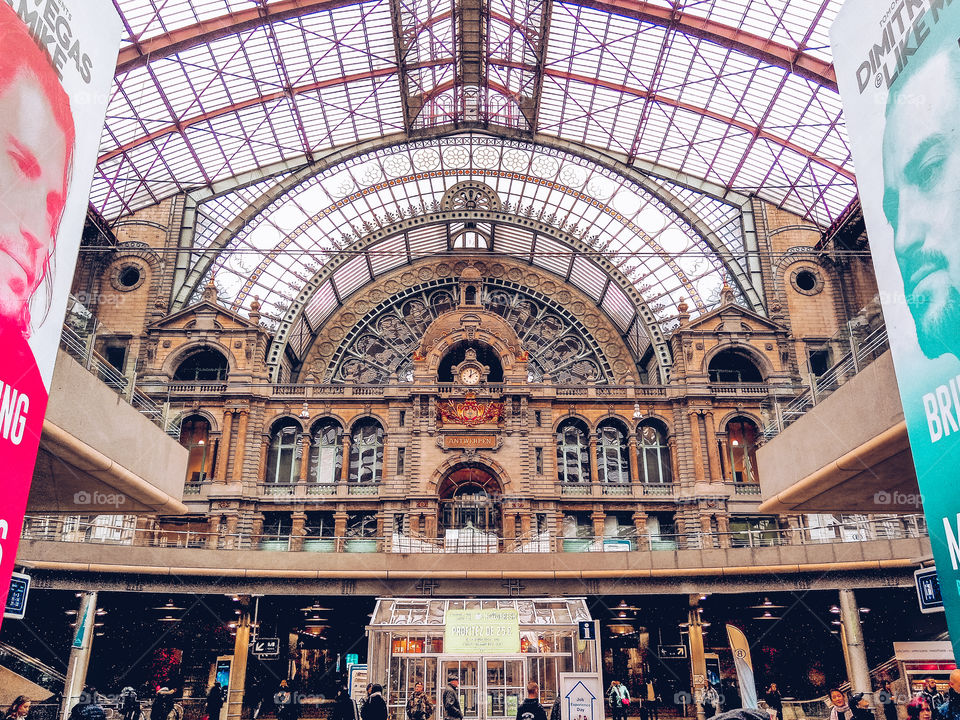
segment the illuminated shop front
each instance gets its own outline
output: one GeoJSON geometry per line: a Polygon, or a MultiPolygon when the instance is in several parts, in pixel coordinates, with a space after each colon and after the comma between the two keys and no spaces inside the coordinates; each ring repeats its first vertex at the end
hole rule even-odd
{"type": "Polygon", "coordinates": [[[379,598],[369,626],[368,662],[371,681],[384,681],[389,709],[394,716],[403,717],[407,698],[418,681],[439,705],[442,690],[451,674],[460,678],[459,692],[465,720],[498,720],[515,717],[529,680],[540,684],[540,702],[549,707],[556,697],[560,673],[599,673],[597,641],[580,639],[579,624],[587,621],[591,632],[596,630],[584,598],[538,599],[417,599],[379,598]]]}

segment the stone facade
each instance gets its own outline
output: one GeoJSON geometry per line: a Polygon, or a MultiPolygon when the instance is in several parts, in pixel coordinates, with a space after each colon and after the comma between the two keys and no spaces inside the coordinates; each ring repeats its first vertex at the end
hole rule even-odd
{"type": "MultiPolygon", "coordinates": [[[[755,467],[736,469],[750,454],[731,433],[731,423],[751,424],[758,434],[771,419],[777,402],[791,397],[809,372],[810,351],[829,345],[851,315],[870,298],[871,276],[863,268],[819,248],[819,231],[781,210],[755,202],[767,312],[765,316],[738,306],[729,290],[716,310],[691,319],[685,302],[678,307],[679,324],[668,339],[673,359],[669,383],[660,385],[654,357],[635,357],[611,318],[565,279],[506,256],[468,254],[423,260],[400,268],[347,297],[310,340],[303,362],[289,367],[289,383],[270,383],[266,359],[272,333],[262,324],[256,302],[247,318],[220,304],[213,280],[195,303],[171,313],[173,264],[183,202],[175,199],[129,217],[118,230],[116,251],[87,259],[78,271],[75,292],[90,289],[90,304],[100,322],[99,344],[126,347],[125,371],[176,418],[206,425],[200,482],[188,484],[184,500],[192,510],[186,517],[140,518],[142,528],[205,531],[209,547],[262,541],[275,532],[296,551],[307,541],[329,538],[342,550],[359,515],[375,518],[360,534],[376,539],[380,550],[397,550],[396,542],[447,542],[458,487],[482,488],[496,517],[489,527],[503,550],[536,539],[559,551],[577,533],[597,537],[620,533],[642,550],[653,537],[683,534],[701,547],[730,545],[731,520],[755,518],[759,497],[755,467]],[[425,319],[408,364],[384,369],[377,383],[343,382],[346,351],[378,313],[418,294],[426,297],[438,287],[456,300],[425,319]],[[581,360],[597,367],[596,383],[558,384],[550,367],[533,379],[534,354],[559,340],[539,337],[519,320],[483,304],[494,289],[528,298],[566,323],[565,338],[576,336],[581,360]],[[560,482],[558,433],[571,419],[583,423],[589,473],[578,482],[560,482]],[[479,347],[496,367],[497,378],[471,387],[443,377],[456,353],[479,347]],[[199,350],[218,352],[226,361],[225,379],[175,381],[179,365],[199,350]],[[597,458],[606,452],[601,428],[611,422],[625,434],[623,483],[606,481],[597,458]],[[672,476],[654,481],[644,464],[640,435],[648,424],[663,430],[662,456],[672,476]],[[363,423],[379,428],[373,482],[357,482],[361,451],[351,447],[363,423]],[[724,353],[759,373],[755,381],[731,382],[712,373],[710,364],[724,353]],[[439,406],[463,404],[467,412],[498,410],[494,420],[458,423],[440,417],[439,406]],[[336,442],[322,446],[317,429],[324,421],[337,425],[336,442]],[[332,528],[316,530],[318,513],[332,528]]],[[[368,364],[391,356],[389,332],[366,356],[368,364]]],[[[772,518],[780,528],[797,527],[797,518],[772,518]]]]}

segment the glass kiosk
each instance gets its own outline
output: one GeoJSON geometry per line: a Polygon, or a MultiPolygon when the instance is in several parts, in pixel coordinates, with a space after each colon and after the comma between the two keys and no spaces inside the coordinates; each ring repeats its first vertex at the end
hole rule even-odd
{"type": "Polygon", "coordinates": [[[515,720],[518,706],[526,696],[525,685],[532,680],[540,685],[540,701],[549,711],[558,691],[560,673],[599,673],[597,640],[579,640],[578,623],[592,621],[584,598],[536,599],[435,599],[378,598],[368,631],[369,681],[383,683],[389,713],[397,720],[406,720],[405,705],[417,682],[423,682],[425,691],[437,703],[433,720],[442,720],[441,694],[451,673],[460,679],[459,691],[464,720],[515,720]]]}

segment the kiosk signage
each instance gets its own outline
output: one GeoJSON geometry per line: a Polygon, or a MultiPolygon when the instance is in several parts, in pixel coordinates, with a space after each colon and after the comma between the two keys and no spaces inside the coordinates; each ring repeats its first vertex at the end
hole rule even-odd
{"type": "Polygon", "coordinates": [[[466,610],[462,609],[447,609],[445,616],[444,639],[444,652],[452,654],[509,653],[520,653],[519,617],[516,608],[466,610]]]}
{"type": "Polygon", "coordinates": [[[877,512],[910,503],[924,507],[949,630],[956,649],[960,648],[960,493],[956,492],[960,463],[960,242],[957,235],[960,216],[960,3],[937,0],[894,2],[888,0],[847,0],[831,29],[831,46],[857,178],[857,182],[920,492],[920,496],[905,496],[880,487],[874,497],[877,512]]]}

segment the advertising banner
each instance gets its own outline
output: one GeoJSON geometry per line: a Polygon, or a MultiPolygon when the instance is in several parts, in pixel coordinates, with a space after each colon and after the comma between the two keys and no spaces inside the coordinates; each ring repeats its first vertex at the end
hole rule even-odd
{"type": "Polygon", "coordinates": [[[46,407],[67,300],[75,266],[122,29],[116,12],[109,0],[0,0],[0,159],[0,407],[0,455],[4,468],[0,501],[0,601],[5,600],[14,562],[46,407]]]}
{"type": "Polygon", "coordinates": [[[953,643],[960,641],[960,351],[960,44],[960,3],[947,0],[847,0],[831,29],[831,42],[861,200],[921,496],[953,643]]]}
{"type": "Polygon", "coordinates": [[[485,653],[520,653],[519,612],[514,608],[502,608],[500,609],[479,609],[475,610],[447,609],[445,616],[444,653],[456,654],[485,653]]]}
{"type": "Polygon", "coordinates": [[[739,628],[728,624],[726,629],[733,657],[743,708],[758,709],[758,699],[749,644],[744,634],[739,628]]]}

